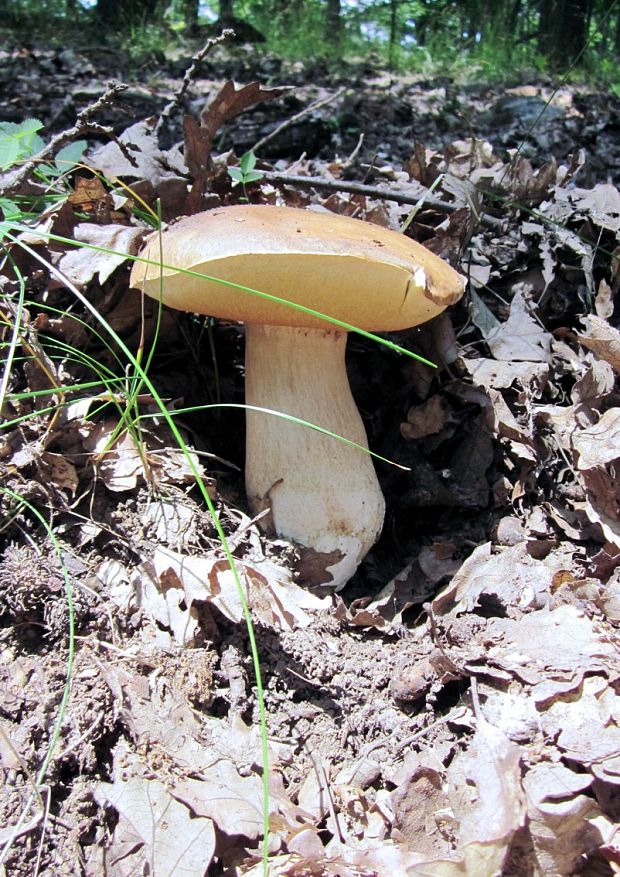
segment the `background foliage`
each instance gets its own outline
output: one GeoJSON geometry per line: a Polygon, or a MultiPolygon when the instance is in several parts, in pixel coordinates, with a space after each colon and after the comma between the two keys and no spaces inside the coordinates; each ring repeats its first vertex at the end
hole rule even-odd
{"type": "Polygon", "coordinates": [[[221,25],[233,25],[238,35],[252,43],[257,51],[295,59],[355,60],[373,55],[398,70],[461,72],[498,79],[522,68],[560,73],[572,68],[610,83],[618,79],[618,59],[620,55],[620,3],[607,0],[495,0],[491,4],[482,0],[257,0],[221,0],[209,3],[198,0],[74,0],[0,0],[0,23],[5,34],[33,37],[39,35],[66,40],[71,31],[76,39],[106,41],[117,49],[120,44],[131,58],[143,61],[202,37],[221,25]]]}

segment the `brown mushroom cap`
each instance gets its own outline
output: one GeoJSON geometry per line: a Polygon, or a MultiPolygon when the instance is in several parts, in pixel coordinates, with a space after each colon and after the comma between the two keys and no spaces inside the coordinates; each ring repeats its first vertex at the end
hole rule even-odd
{"type": "Polygon", "coordinates": [[[374,224],[334,214],[283,207],[244,205],[220,208],[186,217],[165,231],[160,240],[158,234],[151,236],[139,257],[150,262],[135,261],[130,284],[156,299],[162,294],[163,303],[177,309],[236,321],[307,328],[327,328],[324,320],[222,283],[181,273],[178,269],[188,269],[297,303],[367,331],[391,331],[411,327],[431,319],[460,298],[466,281],[434,253],[403,235],[374,224]]]}

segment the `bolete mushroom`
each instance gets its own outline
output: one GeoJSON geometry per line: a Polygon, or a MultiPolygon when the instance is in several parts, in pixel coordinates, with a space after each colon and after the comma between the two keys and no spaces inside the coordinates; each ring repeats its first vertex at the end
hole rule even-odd
{"type": "Polygon", "coordinates": [[[292,302],[367,331],[391,331],[415,326],[432,318],[461,297],[465,280],[437,256],[404,235],[367,222],[327,213],[292,208],[250,205],[219,208],[184,218],[161,234],[150,237],[138,260],[132,270],[131,285],[158,299],[173,308],[246,323],[246,444],[246,491],[253,513],[270,509],[267,519],[275,533],[302,545],[331,587],[342,588],[382,531],[384,501],[370,454],[326,434],[257,409],[267,409],[307,421],[368,448],[365,430],[350,389],[345,366],[346,330],[305,311],[238,289],[238,284],[292,302]],[[178,269],[189,269],[209,277],[188,276],[178,269]]]}

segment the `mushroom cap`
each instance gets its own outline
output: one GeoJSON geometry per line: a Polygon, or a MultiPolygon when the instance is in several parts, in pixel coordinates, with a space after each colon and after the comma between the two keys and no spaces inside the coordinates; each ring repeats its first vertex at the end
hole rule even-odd
{"type": "Polygon", "coordinates": [[[214,209],[184,218],[164,231],[160,238],[157,233],[151,236],[139,256],[146,261],[134,261],[130,284],[175,309],[236,321],[307,328],[327,328],[323,319],[215,280],[182,273],[179,269],[187,269],[291,301],[367,331],[391,331],[414,326],[431,319],[461,297],[466,281],[445,262],[421,245],[399,233],[371,223],[334,214],[293,208],[256,205],[242,205],[214,209]]]}

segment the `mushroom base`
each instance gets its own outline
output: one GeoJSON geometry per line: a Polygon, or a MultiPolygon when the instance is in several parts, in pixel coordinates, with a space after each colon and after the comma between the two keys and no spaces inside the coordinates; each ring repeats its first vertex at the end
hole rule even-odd
{"type": "Polygon", "coordinates": [[[273,414],[248,408],[246,416],[246,488],[250,505],[255,514],[270,508],[262,523],[278,535],[292,540],[326,558],[326,583],[337,590],[343,587],[378,537],[382,527],[385,505],[371,457],[363,450],[324,433],[277,415],[286,415],[308,422],[368,449],[366,433],[350,389],[345,364],[346,333],[326,330],[316,330],[251,324],[246,326],[246,405],[278,412],[273,414]]]}

